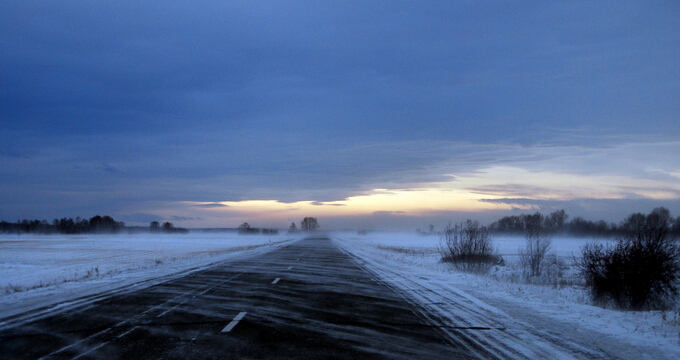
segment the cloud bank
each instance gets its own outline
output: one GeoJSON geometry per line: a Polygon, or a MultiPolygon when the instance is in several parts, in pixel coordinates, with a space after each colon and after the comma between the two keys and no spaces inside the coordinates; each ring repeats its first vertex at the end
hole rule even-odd
{"type": "MultiPolygon", "coordinates": [[[[6,2],[0,5],[0,113],[1,219],[83,216],[107,213],[142,223],[152,218],[173,219],[183,226],[236,226],[247,217],[277,223],[297,219],[306,211],[346,226],[362,216],[425,217],[437,214],[484,217],[518,207],[498,199],[525,199],[537,206],[603,203],[610,204],[588,214],[609,219],[620,208],[647,212],[647,201],[667,204],[676,215],[680,166],[678,158],[680,79],[680,31],[680,8],[673,3],[597,2],[520,3],[431,1],[425,5],[409,2],[352,1],[343,3],[238,1],[192,4],[177,0],[159,3],[62,1],[58,2],[6,2]]],[[[573,209],[588,212],[586,205],[573,209]]]]}

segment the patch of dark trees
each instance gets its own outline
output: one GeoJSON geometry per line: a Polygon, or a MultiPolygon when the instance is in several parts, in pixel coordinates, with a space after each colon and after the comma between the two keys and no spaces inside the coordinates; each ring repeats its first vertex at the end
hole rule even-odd
{"type": "Polygon", "coordinates": [[[188,233],[188,230],[183,228],[176,228],[172,223],[168,222],[161,223],[157,221],[150,222],[149,231],[153,233],[188,233]]]}
{"type": "Polygon", "coordinates": [[[166,222],[161,225],[157,222],[152,222],[149,228],[141,227],[126,227],[124,222],[117,221],[108,215],[104,216],[97,215],[89,219],[84,219],[79,217],[71,218],[54,219],[51,223],[46,220],[22,220],[12,223],[5,221],[0,221],[0,233],[12,233],[19,234],[24,233],[47,234],[93,234],[91,233],[113,234],[123,232],[129,233],[134,232],[143,232],[148,231],[155,232],[178,233],[185,233],[189,230],[181,228],[175,228],[172,223],[166,222]]]}
{"type": "Polygon", "coordinates": [[[242,224],[241,224],[238,229],[238,233],[242,235],[253,235],[257,234],[270,235],[274,235],[278,234],[278,230],[276,229],[258,228],[253,227],[249,224],[246,222],[242,224]]]}
{"type": "Polygon", "coordinates": [[[294,234],[300,232],[300,231],[305,232],[313,232],[317,231],[320,227],[318,220],[314,217],[305,217],[300,224],[300,229],[299,231],[294,221],[290,226],[288,230],[288,234],[294,234]]]}
{"type": "MultiPolygon", "coordinates": [[[[569,217],[564,210],[559,210],[546,215],[537,212],[533,214],[524,214],[512,216],[506,216],[494,222],[489,225],[489,231],[495,233],[524,234],[530,224],[540,223],[544,232],[558,234],[559,233],[582,237],[584,236],[595,237],[620,237],[629,234],[633,223],[647,215],[640,213],[635,213],[630,215],[619,223],[609,223],[603,220],[593,221],[587,220],[581,217],[576,217],[569,221],[567,221],[569,217]]],[[[669,230],[670,235],[680,235],[680,217],[672,218],[668,209],[662,207],[654,209],[654,211],[666,214],[669,218],[670,225],[669,230]]]]}

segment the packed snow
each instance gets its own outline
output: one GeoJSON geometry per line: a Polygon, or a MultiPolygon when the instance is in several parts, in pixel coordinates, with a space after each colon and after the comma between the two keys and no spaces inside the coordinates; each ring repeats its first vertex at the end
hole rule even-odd
{"type": "Polygon", "coordinates": [[[486,345],[490,353],[501,358],[552,358],[577,359],[606,358],[637,359],[680,359],[680,310],[634,312],[603,308],[591,303],[587,291],[580,285],[574,261],[584,243],[592,242],[606,242],[612,240],[557,237],[552,239],[552,249],[549,254],[559,268],[540,285],[530,284],[523,278],[517,251],[525,246],[525,238],[507,236],[494,238],[494,244],[505,261],[505,265],[494,267],[488,275],[474,275],[453,270],[440,260],[439,237],[413,234],[381,233],[377,232],[364,235],[353,233],[334,233],[333,241],[361,266],[374,273],[376,277],[405,294],[405,298],[418,304],[425,309],[423,315],[455,336],[470,336],[468,340],[486,345]]]}

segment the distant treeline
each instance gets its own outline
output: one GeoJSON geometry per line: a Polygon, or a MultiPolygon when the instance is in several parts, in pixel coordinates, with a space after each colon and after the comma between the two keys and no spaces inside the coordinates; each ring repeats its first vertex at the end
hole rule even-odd
{"type": "Polygon", "coordinates": [[[270,235],[274,235],[278,234],[278,229],[258,228],[251,227],[251,225],[246,222],[246,223],[241,224],[238,229],[238,233],[242,235],[252,235],[259,234],[270,235]]]}
{"type": "Polygon", "coordinates": [[[152,232],[187,232],[187,230],[182,228],[176,228],[169,222],[163,223],[162,226],[157,222],[152,222],[149,228],[139,227],[126,227],[124,222],[115,221],[111,216],[101,216],[97,215],[89,219],[83,219],[77,216],[75,220],[71,218],[54,219],[51,224],[46,220],[23,220],[12,223],[5,221],[0,221],[0,233],[10,233],[65,234],[109,233],[151,231],[152,232]]]}
{"type": "MultiPolygon", "coordinates": [[[[586,220],[580,217],[576,217],[569,221],[567,221],[569,217],[564,210],[559,210],[546,215],[537,212],[533,214],[523,214],[515,216],[506,216],[494,222],[489,225],[489,231],[497,233],[507,233],[518,234],[525,233],[528,226],[532,224],[541,224],[542,230],[547,233],[560,233],[578,236],[615,237],[628,233],[629,229],[637,222],[646,217],[646,215],[639,213],[632,214],[619,223],[608,223],[604,220],[594,221],[586,220]]],[[[668,209],[662,207],[655,208],[652,212],[660,215],[668,221],[670,233],[674,235],[680,235],[680,217],[675,218],[671,217],[668,209]]]]}

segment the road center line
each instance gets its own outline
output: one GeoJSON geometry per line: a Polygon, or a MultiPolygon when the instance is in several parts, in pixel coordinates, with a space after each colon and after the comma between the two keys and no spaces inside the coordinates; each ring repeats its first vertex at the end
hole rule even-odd
{"type": "Polygon", "coordinates": [[[186,300],[166,310],[157,316],[157,318],[159,318],[163,316],[172,311],[178,307],[186,303],[188,301],[186,300]]]}
{"type": "Polygon", "coordinates": [[[135,326],[125,332],[117,336],[118,340],[119,339],[127,335],[140,327],[141,326],[135,326]]]}
{"type": "MultiPolygon", "coordinates": [[[[120,322],[112,327],[103,330],[87,337],[65,346],[46,355],[37,360],[44,360],[58,354],[77,346],[84,342],[109,332],[114,328],[117,328],[140,318],[150,312],[158,309],[184,296],[188,296],[193,290],[176,296],[174,298],[167,300],[162,303],[149,308],[141,313],[132,316],[120,322]]],[[[251,267],[229,278],[223,280],[216,285],[218,286],[231,281],[248,272],[266,265],[266,261],[264,264],[259,264],[251,267]]],[[[107,344],[110,341],[107,341],[90,350],[77,356],[79,358],[107,344]]],[[[213,286],[198,294],[199,296],[203,295],[214,288],[213,286]]],[[[236,325],[237,321],[227,332],[236,325]]],[[[244,312],[242,316],[246,316],[244,312]]],[[[165,315],[167,311],[162,314],[165,315]]],[[[224,329],[226,330],[229,325],[224,329]]],[[[176,305],[173,309],[177,307],[176,305]]]]}
{"type": "Polygon", "coordinates": [[[287,270],[290,270],[294,268],[291,266],[287,268],[289,269],[287,270]]]}
{"type": "Polygon", "coordinates": [[[277,284],[280,280],[280,278],[276,278],[271,284],[277,284]]]}
{"type": "Polygon", "coordinates": [[[101,348],[109,343],[111,341],[106,341],[102,343],[72,358],[72,360],[76,360],[81,358],[101,348]]]}
{"type": "MultiPolygon", "coordinates": [[[[118,323],[112,327],[106,329],[72,343],[50,353],[38,359],[39,360],[44,360],[58,354],[77,346],[82,343],[109,332],[114,328],[118,328],[139,318],[154,310],[161,308],[165,305],[191,293],[190,291],[176,296],[173,298],[162,303],[149,308],[141,313],[132,316],[118,323]]],[[[218,285],[226,283],[248,272],[265,265],[260,263],[259,265],[253,266],[244,271],[220,282],[218,285]]],[[[89,350],[84,354],[80,354],[79,357],[89,353],[103,346],[109,342],[107,341],[95,348],[89,350]]],[[[213,288],[212,286],[198,295],[202,295],[213,288]]]]}
{"type": "Polygon", "coordinates": [[[237,325],[240,320],[242,320],[247,313],[248,312],[240,312],[221,332],[229,332],[237,325]]]}

